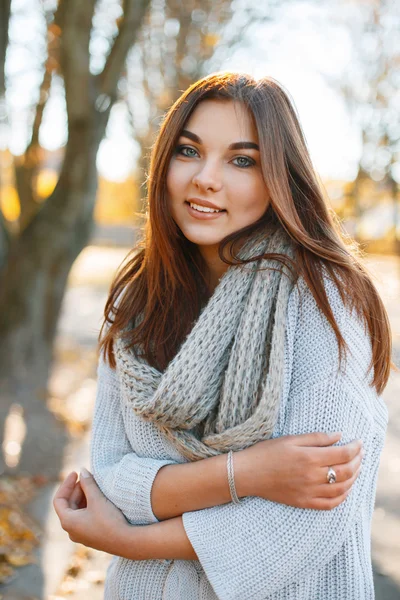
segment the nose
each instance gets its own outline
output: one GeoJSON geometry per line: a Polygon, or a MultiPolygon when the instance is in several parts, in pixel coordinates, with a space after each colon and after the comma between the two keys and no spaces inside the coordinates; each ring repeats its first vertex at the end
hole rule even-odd
{"type": "Polygon", "coordinates": [[[222,182],[220,170],[216,164],[212,164],[208,162],[207,164],[203,164],[203,166],[197,170],[192,179],[193,184],[199,189],[203,191],[210,191],[215,192],[219,191],[222,187],[222,182]]]}

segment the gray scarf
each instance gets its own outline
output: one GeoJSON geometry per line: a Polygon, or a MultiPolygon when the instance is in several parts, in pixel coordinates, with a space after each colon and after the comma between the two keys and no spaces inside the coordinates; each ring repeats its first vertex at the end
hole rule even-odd
{"type": "MultiPolygon", "coordinates": [[[[162,373],[126,347],[121,335],[115,341],[114,350],[123,396],[138,416],[155,424],[172,442],[180,453],[191,461],[245,448],[270,437],[276,424],[283,381],[285,331],[288,299],[293,285],[293,278],[285,267],[275,260],[261,259],[255,262],[228,268],[176,355],[162,373]]],[[[239,255],[243,258],[268,253],[278,253],[293,258],[293,245],[287,234],[281,228],[243,245],[239,255]]]]}

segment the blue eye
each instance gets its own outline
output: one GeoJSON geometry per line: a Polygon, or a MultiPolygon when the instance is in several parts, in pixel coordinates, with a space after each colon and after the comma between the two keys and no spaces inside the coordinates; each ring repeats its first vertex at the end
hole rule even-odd
{"type": "Polygon", "coordinates": [[[239,163],[235,163],[236,165],[237,166],[241,168],[248,168],[252,166],[254,166],[255,162],[250,158],[245,156],[239,156],[232,160],[235,161],[242,161],[239,163]]]}
{"type": "Polygon", "coordinates": [[[176,149],[176,153],[190,158],[195,156],[197,155],[197,151],[193,148],[189,146],[183,145],[178,145],[176,149]],[[192,152],[195,154],[190,154],[190,152],[192,152]],[[187,153],[185,152],[186,150],[187,152],[187,153]]]}
{"type": "MultiPolygon", "coordinates": [[[[188,158],[194,158],[198,156],[198,153],[196,149],[190,146],[186,145],[178,145],[175,150],[175,154],[178,154],[188,158]]],[[[237,156],[232,161],[236,166],[243,169],[251,167],[255,165],[255,161],[251,158],[246,156],[237,156]],[[237,161],[236,163],[233,161],[237,161]]]]}

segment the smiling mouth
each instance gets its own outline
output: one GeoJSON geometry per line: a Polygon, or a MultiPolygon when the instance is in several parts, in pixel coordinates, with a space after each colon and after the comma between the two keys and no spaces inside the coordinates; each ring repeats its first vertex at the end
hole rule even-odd
{"type": "Polygon", "coordinates": [[[219,213],[226,212],[226,210],[224,209],[215,209],[198,204],[195,203],[190,201],[185,201],[185,203],[189,205],[192,209],[202,213],[219,213]]]}

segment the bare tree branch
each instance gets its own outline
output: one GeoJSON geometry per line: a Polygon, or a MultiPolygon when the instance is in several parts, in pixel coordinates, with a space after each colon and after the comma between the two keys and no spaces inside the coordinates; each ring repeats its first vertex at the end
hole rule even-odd
{"type": "Polygon", "coordinates": [[[8,255],[11,239],[11,237],[3,214],[0,209],[0,273],[3,268],[6,262],[8,255]]]}
{"type": "MultiPolygon", "coordinates": [[[[135,138],[142,147],[138,164],[138,178],[144,178],[148,169],[148,150],[154,140],[155,131],[159,124],[162,116],[169,107],[185,89],[204,74],[205,64],[214,54],[224,36],[224,32],[231,20],[233,12],[231,0],[193,0],[186,2],[179,0],[166,0],[162,10],[158,4],[154,3],[137,44],[138,51],[133,59],[136,65],[135,74],[131,89],[139,89],[147,101],[150,108],[150,112],[146,128],[141,125],[135,130],[134,111],[131,100],[127,97],[127,105],[133,127],[135,138]],[[157,18],[154,23],[152,17],[156,12],[157,18]],[[137,72],[141,73],[139,82],[137,76],[137,72]],[[153,84],[157,80],[162,84],[153,84]]],[[[147,194],[145,182],[140,188],[141,199],[145,200],[147,194]]],[[[251,17],[247,17],[246,24],[252,21],[251,17]]],[[[131,76],[128,67],[128,81],[131,76]]]]}
{"type": "Polygon", "coordinates": [[[24,229],[37,211],[38,207],[35,196],[35,180],[41,163],[42,155],[42,150],[39,143],[39,134],[45,108],[49,95],[53,73],[59,70],[59,50],[61,29],[59,24],[60,14],[60,8],[58,8],[53,18],[48,26],[47,35],[47,57],[44,66],[44,71],[42,80],[39,90],[39,98],[36,106],[30,141],[26,150],[22,158],[14,161],[15,177],[15,181],[20,202],[21,210],[19,221],[20,230],[24,229]]]}
{"type": "Polygon", "coordinates": [[[151,3],[151,0],[124,0],[123,4],[124,12],[124,17],[120,25],[118,34],[112,47],[108,57],[103,71],[100,75],[100,93],[108,97],[113,101],[115,98],[118,81],[122,73],[127,55],[129,51],[136,39],[139,30],[143,22],[144,17],[151,3]]]}
{"type": "MultiPolygon", "coordinates": [[[[11,0],[0,0],[0,106],[3,101],[4,103],[5,89],[5,66],[6,54],[8,43],[8,35],[10,14],[11,0]]],[[[5,263],[8,253],[10,241],[10,236],[4,216],[0,208],[0,271],[5,263]]],[[[2,118],[6,120],[5,111],[3,117],[0,114],[0,122],[2,118]]],[[[1,188],[1,179],[0,181],[0,190],[1,188]]]]}
{"type": "Polygon", "coordinates": [[[11,0],[0,0],[0,98],[4,96],[5,92],[5,61],[6,53],[8,42],[8,33],[10,14],[11,0]]]}
{"type": "Polygon", "coordinates": [[[61,10],[61,3],[56,11],[52,20],[48,25],[47,36],[47,58],[45,62],[43,77],[40,87],[39,98],[37,105],[33,124],[31,140],[26,152],[27,156],[31,153],[29,151],[39,145],[39,132],[43,117],[44,111],[50,90],[53,73],[60,70],[59,59],[60,41],[61,27],[60,29],[61,10]]]}
{"type": "Polygon", "coordinates": [[[90,119],[93,100],[91,86],[92,76],[89,69],[90,60],[89,47],[92,21],[96,0],[67,0],[61,0],[59,18],[62,32],[61,39],[61,64],[64,77],[68,118],[70,124],[75,121],[81,122],[90,119]]]}
{"type": "Polygon", "coordinates": [[[150,0],[125,0],[125,15],[118,34],[107,60],[103,72],[96,79],[89,73],[89,34],[81,31],[84,19],[89,31],[95,2],[91,0],[84,6],[77,0],[63,0],[61,6],[60,23],[62,32],[61,37],[61,64],[65,80],[68,116],[68,138],[63,166],[57,186],[49,198],[41,204],[39,210],[28,227],[26,234],[33,237],[39,232],[47,231],[46,236],[49,244],[61,245],[69,243],[75,248],[74,252],[80,251],[87,241],[92,223],[97,181],[95,159],[99,143],[103,137],[112,105],[117,95],[117,85],[123,69],[127,53],[135,40],[145,11],[150,0]],[[98,100],[100,94],[107,94],[108,102],[103,108],[95,104],[95,92],[98,100]],[[74,246],[71,241],[71,234],[80,238],[74,246]]]}

